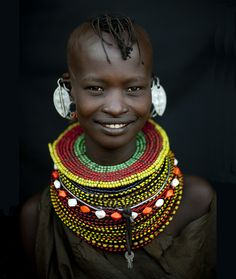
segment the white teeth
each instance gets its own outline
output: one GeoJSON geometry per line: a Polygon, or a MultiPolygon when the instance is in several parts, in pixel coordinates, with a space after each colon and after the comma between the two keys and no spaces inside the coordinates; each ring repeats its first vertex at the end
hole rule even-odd
{"type": "Polygon", "coordinates": [[[124,128],[122,127],[126,126],[126,124],[105,124],[104,126],[108,128],[116,129],[120,128],[124,128]]]}

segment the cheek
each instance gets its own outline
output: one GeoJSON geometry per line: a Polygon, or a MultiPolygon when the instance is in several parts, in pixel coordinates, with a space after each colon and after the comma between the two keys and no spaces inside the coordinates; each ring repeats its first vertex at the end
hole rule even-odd
{"type": "Polygon", "coordinates": [[[77,83],[72,83],[72,85],[71,94],[73,98],[76,105],[76,109],[78,116],[78,118],[87,117],[91,114],[94,109],[94,106],[90,99],[85,93],[80,86],[77,85],[77,83]]]}
{"type": "Polygon", "coordinates": [[[90,102],[89,102],[85,100],[82,101],[82,102],[78,99],[76,100],[76,104],[77,112],[79,117],[88,117],[92,114],[94,110],[93,107],[90,102]]]}
{"type": "Polygon", "coordinates": [[[151,95],[150,97],[146,98],[148,97],[138,99],[134,101],[133,105],[133,109],[134,107],[136,111],[140,116],[145,117],[149,116],[151,108],[151,95]]]}
{"type": "Polygon", "coordinates": [[[75,97],[76,109],[79,117],[88,117],[92,114],[98,109],[99,105],[97,102],[94,102],[93,98],[91,98],[82,92],[79,92],[75,97]]]}

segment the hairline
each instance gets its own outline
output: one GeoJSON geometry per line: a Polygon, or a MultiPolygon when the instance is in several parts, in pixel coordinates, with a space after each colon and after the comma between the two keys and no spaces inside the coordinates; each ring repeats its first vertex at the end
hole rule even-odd
{"type": "MultiPolygon", "coordinates": [[[[69,38],[67,42],[67,63],[68,69],[71,75],[74,75],[72,69],[70,60],[71,60],[72,53],[79,49],[79,44],[81,44],[83,37],[87,37],[88,40],[88,36],[91,34],[91,37],[94,36],[98,38],[98,40],[102,40],[99,36],[95,31],[92,26],[90,22],[86,21],[77,27],[70,33],[69,38]]],[[[131,46],[138,45],[139,50],[140,64],[142,61],[142,50],[144,50],[144,45],[147,45],[150,52],[150,58],[151,68],[152,66],[152,46],[148,33],[139,25],[133,22],[133,26],[136,33],[136,41],[131,46]]],[[[121,59],[126,60],[122,57],[121,55],[121,59]]],[[[119,48],[117,49],[121,52],[119,48]]]]}

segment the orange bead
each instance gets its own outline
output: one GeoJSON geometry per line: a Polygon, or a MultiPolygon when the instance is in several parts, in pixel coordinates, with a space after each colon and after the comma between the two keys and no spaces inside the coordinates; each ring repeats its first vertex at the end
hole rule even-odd
{"type": "Polygon", "coordinates": [[[89,213],[90,212],[90,208],[88,206],[82,205],[84,206],[80,206],[80,210],[84,213],[89,213]]]}
{"type": "Polygon", "coordinates": [[[118,212],[113,212],[115,213],[111,214],[111,218],[115,220],[118,220],[122,218],[122,215],[118,212]]]}
{"type": "Polygon", "coordinates": [[[178,176],[182,173],[181,172],[179,168],[177,167],[175,167],[173,173],[178,176]]]}
{"type": "Polygon", "coordinates": [[[174,193],[173,189],[171,189],[167,191],[165,195],[166,198],[170,197],[174,195],[174,193]]]}
{"type": "Polygon", "coordinates": [[[58,196],[63,197],[63,198],[67,196],[67,193],[63,190],[59,190],[58,192],[58,196]]]}
{"type": "Polygon", "coordinates": [[[56,170],[52,172],[52,177],[55,179],[57,179],[59,176],[58,170],[57,172],[56,170]]]}
{"type": "Polygon", "coordinates": [[[151,207],[148,207],[144,208],[145,209],[141,212],[144,214],[149,214],[152,210],[152,208],[151,207]]]}

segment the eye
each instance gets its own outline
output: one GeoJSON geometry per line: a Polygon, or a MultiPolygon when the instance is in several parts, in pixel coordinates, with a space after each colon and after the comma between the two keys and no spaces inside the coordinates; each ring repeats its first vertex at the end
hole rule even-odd
{"type": "Polygon", "coordinates": [[[102,93],[103,93],[104,89],[102,87],[98,86],[89,86],[85,88],[87,89],[86,90],[90,91],[92,94],[98,95],[102,93]]]}
{"type": "Polygon", "coordinates": [[[141,92],[138,91],[141,91],[143,88],[139,86],[133,86],[128,88],[127,87],[127,92],[133,94],[131,93],[135,94],[136,92],[136,94],[141,92]]]}

